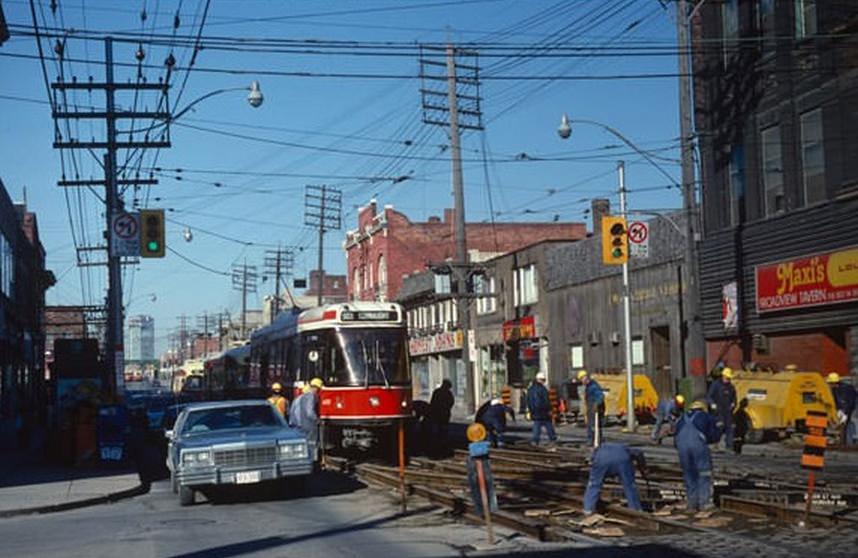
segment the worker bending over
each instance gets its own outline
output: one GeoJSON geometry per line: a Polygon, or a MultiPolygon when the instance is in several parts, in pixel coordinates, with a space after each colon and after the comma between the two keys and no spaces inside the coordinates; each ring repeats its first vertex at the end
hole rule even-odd
{"type": "Polygon", "coordinates": [[[599,499],[600,493],[605,477],[618,477],[622,483],[628,507],[641,512],[642,508],[635,482],[635,463],[644,475],[645,473],[645,458],[642,451],[620,443],[604,443],[595,449],[593,453],[589,478],[584,498],[584,513],[588,515],[594,512],[599,499]]]}
{"type": "Polygon", "coordinates": [[[687,497],[687,510],[695,511],[711,507],[712,489],[712,462],[709,444],[716,443],[720,440],[721,432],[714,417],[707,412],[707,407],[704,401],[699,400],[692,403],[690,412],[680,417],[676,425],[675,444],[678,451],[687,497]]]}

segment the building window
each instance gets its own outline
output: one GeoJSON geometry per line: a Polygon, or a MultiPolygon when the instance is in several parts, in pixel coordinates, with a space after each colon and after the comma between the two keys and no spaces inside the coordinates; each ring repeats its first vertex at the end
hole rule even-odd
{"type": "Polygon", "coordinates": [[[738,11],[738,0],[724,0],[721,6],[722,28],[722,50],[724,65],[727,66],[732,52],[736,49],[739,30],[738,11]]]}
{"type": "MultiPolygon", "coordinates": [[[[475,294],[480,295],[495,294],[495,279],[480,275],[475,277],[474,288],[475,294]]],[[[497,302],[495,296],[479,297],[476,304],[477,314],[487,314],[495,312],[497,307],[497,302]]]]}
{"type": "Polygon", "coordinates": [[[536,265],[532,264],[521,268],[515,269],[513,273],[514,291],[514,305],[519,306],[534,303],[538,301],[537,277],[536,265]]]}
{"type": "Polygon", "coordinates": [[[5,236],[0,235],[0,292],[10,299],[13,298],[13,289],[15,273],[15,259],[11,245],[5,236]]]}
{"type": "Polygon", "coordinates": [[[795,0],[795,31],[796,37],[801,38],[809,37],[815,35],[817,32],[816,0],[795,0]]]}
{"type": "Polygon", "coordinates": [[[572,369],[583,368],[584,366],[584,362],[583,345],[579,344],[570,346],[570,365],[572,369]]]}
{"type": "Polygon", "coordinates": [[[801,129],[801,146],[804,193],[806,206],[825,200],[826,196],[825,187],[822,113],[822,109],[816,109],[801,115],[800,123],[801,129]]]}
{"type": "Polygon", "coordinates": [[[740,220],[740,210],[741,206],[744,202],[745,189],[744,166],[744,150],[743,145],[739,144],[733,146],[730,153],[728,190],[730,226],[736,226],[740,220]]]}
{"type": "Polygon", "coordinates": [[[360,298],[361,284],[361,274],[360,269],[356,267],[353,274],[353,287],[354,299],[356,300],[360,298]]]}
{"type": "Polygon", "coordinates": [[[377,298],[382,301],[387,300],[387,269],[385,257],[380,254],[378,261],[378,281],[377,298]]]}
{"type": "Polygon", "coordinates": [[[763,167],[763,178],[765,197],[765,212],[767,216],[779,214],[786,210],[785,203],[783,169],[780,127],[776,125],[762,131],[761,136],[763,167]]]}

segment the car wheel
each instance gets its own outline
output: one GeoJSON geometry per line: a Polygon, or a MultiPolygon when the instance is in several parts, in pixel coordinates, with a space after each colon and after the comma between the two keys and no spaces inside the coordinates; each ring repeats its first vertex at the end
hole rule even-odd
{"type": "Polygon", "coordinates": [[[179,494],[180,506],[187,506],[195,504],[195,497],[196,493],[193,489],[187,486],[179,485],[178,490],[179,494]]]}

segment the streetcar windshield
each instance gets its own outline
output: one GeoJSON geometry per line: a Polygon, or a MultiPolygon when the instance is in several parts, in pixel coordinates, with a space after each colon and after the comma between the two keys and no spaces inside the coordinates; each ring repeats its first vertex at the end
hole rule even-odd
{"type": "Polygon", "coordinates": [[[410,376],[408,371],[407,338],[405,330],[398,328],[382,328],[360,329],[340,328],[334,331],[309,335],[305,339],[305,365],[307,377],[318,376],[329,386],[384,386],[410,384],[410,376]]]}

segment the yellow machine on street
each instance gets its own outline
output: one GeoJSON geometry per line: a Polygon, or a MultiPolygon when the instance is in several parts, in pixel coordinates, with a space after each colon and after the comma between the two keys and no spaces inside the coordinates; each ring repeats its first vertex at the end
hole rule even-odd
{"type": "MultiPolygon", "coordinates": [[[[605,398],[605,417],[625,417],[627,410],[627,396],[626,385],[627,379],[625,374],[593,374],[592,376],[603,389],[605,398]]],[[[658,403],[658,394],[649,378],[642,374],[634,374],[633,380],[635,415],[639,418],[646,418],[654,416],[658,403]]]]}
{"type": "Polygon", "coordinates": [[[746,410],[752,424],[746,438],[749,443],[760,443],[768,433],[783,433],[794,430],[803,430],[805,417],[809,411],[826,412],[831,423],[836,422],[836,410],[832,394],[822,375],[818,372],[789,370],[778,372],[763,372],[737,371],[733,377],[738,403],[747,398],[748,404],[746,410]]]}

